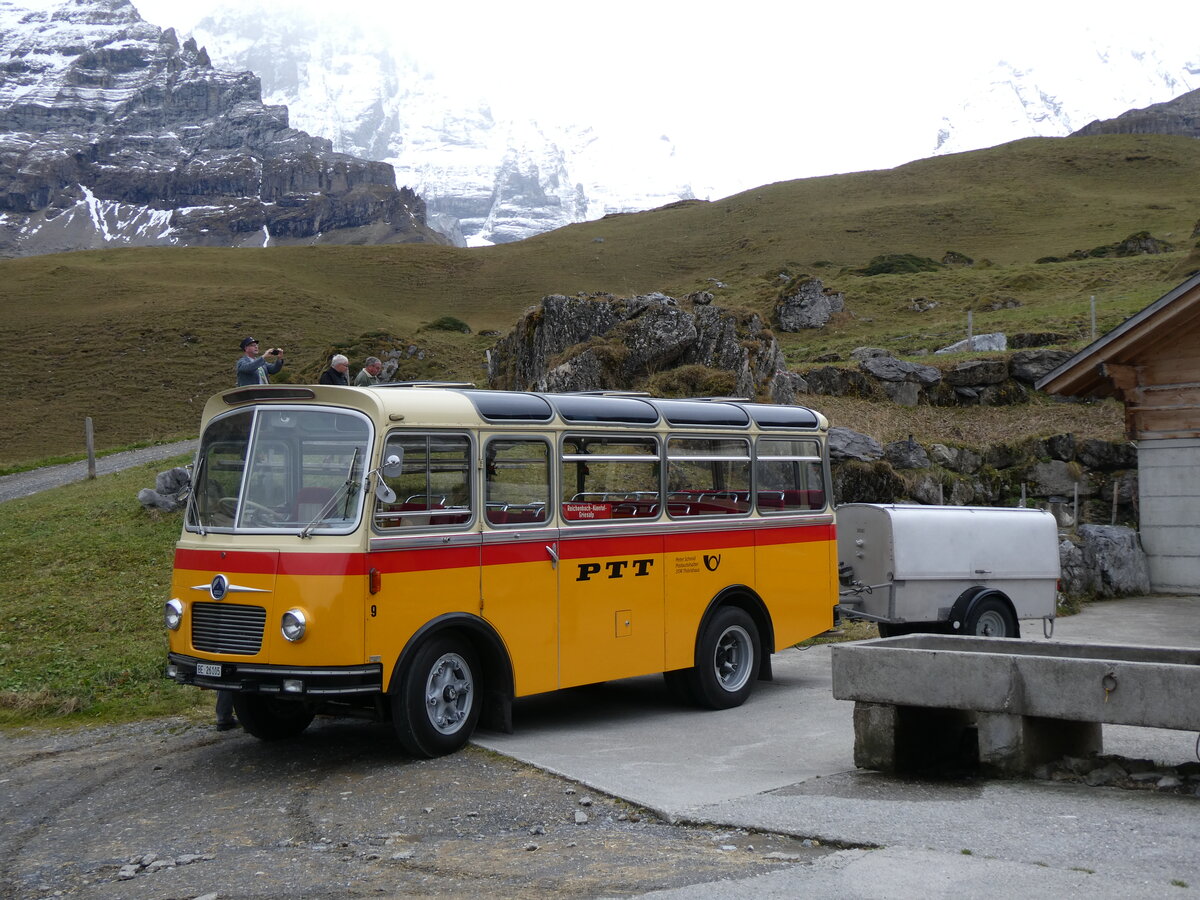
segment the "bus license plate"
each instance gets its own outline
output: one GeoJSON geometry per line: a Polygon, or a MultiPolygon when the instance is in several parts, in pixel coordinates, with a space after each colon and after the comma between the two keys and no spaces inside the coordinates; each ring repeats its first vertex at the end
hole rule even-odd
{"type": "Polygon", "coordinates": [[[197,663],[196,668],[196,674],[199,676],[215,678],[220,678],[222,674],[222,666],[219,664],[201,663],[197,663]]]}

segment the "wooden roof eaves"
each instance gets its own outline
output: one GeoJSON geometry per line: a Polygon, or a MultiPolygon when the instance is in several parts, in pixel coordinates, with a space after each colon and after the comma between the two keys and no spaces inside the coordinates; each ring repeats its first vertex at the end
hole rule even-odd
{"type": "Polygon", "coordinates": [[[1034,388],[1048,393],[1072,396],[1112,396],[1113,390],[1103,370],[1104,363],[1119,361],[1120,354],[1139,342],[1154,330],[1177,327],[1179,320],[1200,314],[1200,273],[1197,273],[1083,349],[1038,380],[1034,388]]]}

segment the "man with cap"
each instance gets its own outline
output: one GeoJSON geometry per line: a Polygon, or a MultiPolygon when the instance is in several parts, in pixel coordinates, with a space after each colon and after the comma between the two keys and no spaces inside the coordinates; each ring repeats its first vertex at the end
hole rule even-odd
{"type": "Polygon", "coordinates": [[[273,348],[260,358],[258,341],[252,337],[245,337],[241,343],[243,354],[236,363],[237,386],[269,384],[269,375],[277,374],[282,368],[284,361],[282,348],[273,348]]]}

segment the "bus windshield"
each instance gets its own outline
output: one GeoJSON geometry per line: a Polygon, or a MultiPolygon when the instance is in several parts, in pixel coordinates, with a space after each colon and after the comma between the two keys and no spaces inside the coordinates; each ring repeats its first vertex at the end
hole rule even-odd
{"type": "Polygon", "coordinates": [[[370,448],[371,428],[368,420],[357,412],[322,408],[275,407],[237,410],[213,420],[204,433],[194,473],[195,484],[187,517],[188,531],[346,533],[356,529],[364,500],[363,472],[370,448]]]}

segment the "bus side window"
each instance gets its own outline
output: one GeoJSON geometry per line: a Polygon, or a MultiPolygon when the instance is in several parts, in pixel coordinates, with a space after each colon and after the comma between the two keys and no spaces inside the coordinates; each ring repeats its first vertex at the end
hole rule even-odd
{"type": "Polygon", "coordinates": [[[550,492],[550,445],[544,440],[497,438],[488,441],[485,452],[485,519],[490,526],[544,524],[548,519],[550,492]]]}
{"type": "Polygon", "coordinates": [[[561,457],[562,515],[568,521],[593,522],[599,520],[634,518],[657,518],[661,510],[659,477],[660,461],[657,441],[651,437],[569,435],[563,440],[561,457]]]}
{"type": "Polygon", "coordinates": [[[673,517],[709,515],[738,515],[750,512],[750,446],[746,439],[689,438],[673,437],[667,441],[668,469],[667,512],[673,517]]]}
{"type": "Polygon", "coordinates": [[[375,524],[378,529],[424,528],[465,524],[471,520],[471,443],[466,435],[440,433],[419,435],[400,432],[389,435],[384,451],[385,460],[389,455],[401,455],[403,465],[401,473],[393,477],[381,476],[396,495],[396,501],[390,504],[378,502],[375,509],[375,524]]]}

